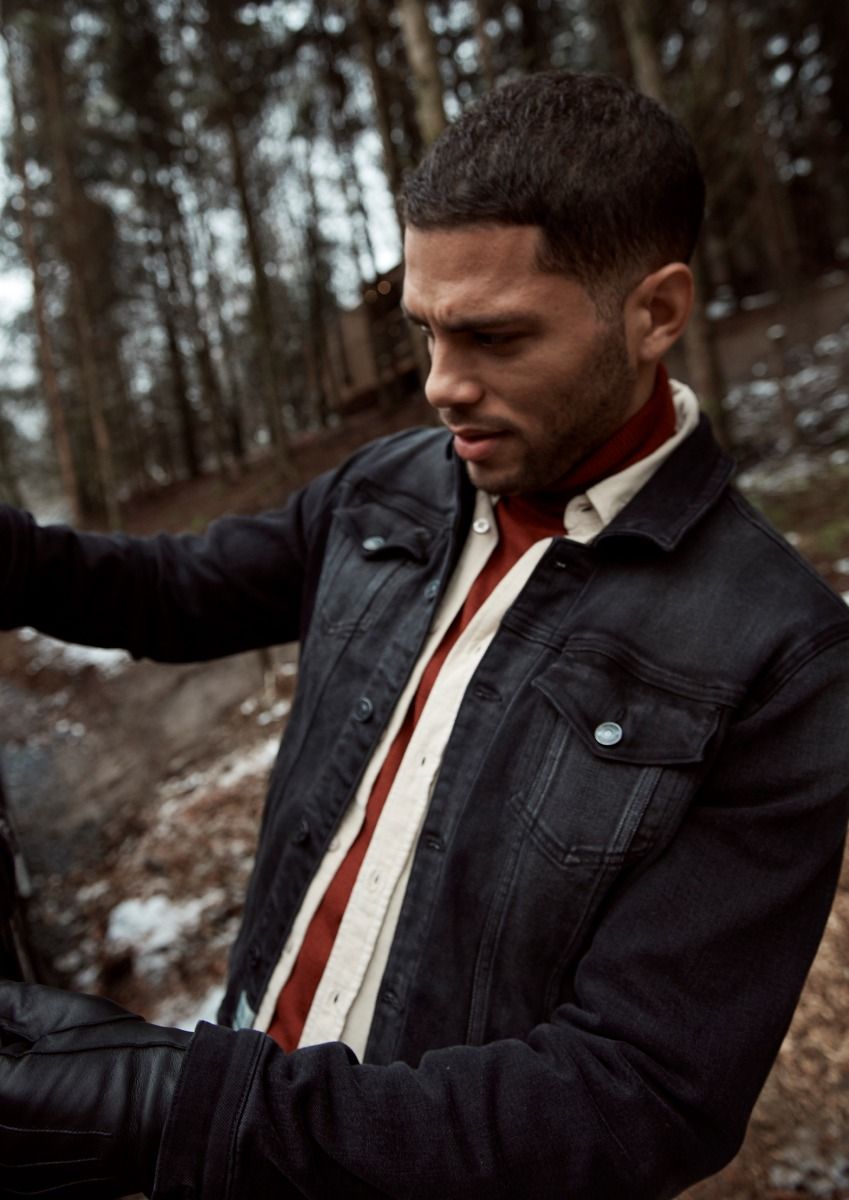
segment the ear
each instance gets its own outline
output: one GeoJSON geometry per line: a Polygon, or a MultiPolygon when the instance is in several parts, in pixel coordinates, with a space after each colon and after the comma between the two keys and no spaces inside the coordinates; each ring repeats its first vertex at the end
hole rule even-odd
{"type": "Polygon", "coordinates": [[[665,265],[642,279],[626,297],[624,308],[626,334],[634,361],[638,364],[656,364],[683,333],[689,319],[694,300],[694,282],[691,270],[683,262],[673,262],[665,265]]]}

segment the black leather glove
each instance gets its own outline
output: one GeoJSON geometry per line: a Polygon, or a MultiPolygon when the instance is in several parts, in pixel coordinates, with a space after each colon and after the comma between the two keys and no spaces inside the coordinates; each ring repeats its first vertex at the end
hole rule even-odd
{"type": "Polygon", "coordinates": [[[0,1196],[27,1196],[45,1193],[60,1200],[111,1200],[141,1191],[150,1195],[163,1128],[191,1033],[153,1025],[105,999],[32,985],[0,981],[0,1196]]]}

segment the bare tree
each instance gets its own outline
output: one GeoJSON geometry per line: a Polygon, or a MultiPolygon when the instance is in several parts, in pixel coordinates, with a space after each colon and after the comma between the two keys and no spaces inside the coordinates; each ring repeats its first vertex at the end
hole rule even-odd
{"type": "Polygon", "coordinates": [[[63,493],[73,521],[80,522],[82,507],[69,432],[55,364],[55,354],[47,319],[41,261],[36,239],[32,199],[24,148],[22,116],[17,73],[16,50],[8,26],[1,29],[7,55],[7,67],[12,119],[11,143],[14,168],[19,181],[21,201],[21,223],[23,247],[32,280],[33,305],[40,372],[63,493]]]}
{"type": "MultiPolygon", "coordinates": [[[[693,314],[684,335],[683,343],[691,380],[704,409],[711,416],[719,438],[728,444],[727,422],[722,404],[725,389],[715,345],[714,333],[705,313],[701,277],[698,264],[693,264],[696,281],[696,294],[693,314]]],[[[639,89],[660,103],[665,103],[663,78],[648,9],[644,0],[618,0],[621,25],[636,84],[639,89]]]]}
{"type": "Polygon", "coordinates": [[[81,390],[89,417],[94,441],[95,459],[107,521],[112,529],[120,526],[120,510],[111,435],[106,417],[104,390],[97,359],[95,328],[92,313],[91,282],[86,251],[87,228],[85,214],[86,198],[74,171],[68,107],[64,95],[62,37],[56,25],[48,20],[34,27],[38,30],[36,53],[45,106],[45,114],[52,164],[55,175],[59,213],[58,224],[64,257],[68,268],[81,390]]]}
{"type": "Polygon", "coordinates": [[[437,46],[428,18],[424,0],[396,0],[404,41],[414,78],[417,118],[423,141],[427,145],[434,141],[446,126],[442,83],[437,46]]]}

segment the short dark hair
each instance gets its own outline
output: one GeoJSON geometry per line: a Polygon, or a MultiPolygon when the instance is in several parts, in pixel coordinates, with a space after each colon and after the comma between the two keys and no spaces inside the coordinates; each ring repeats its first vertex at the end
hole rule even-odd
{"type": "Polygon", "coordinates": [[[422,230],[494,223],[539,226],[543,232],[539,268],[574,276],[593,296],[615,287],[620,295],[646,274],[668,262],[690,260],[704,211],[704,181],[692,142],[682,125],[657,103],[613,76],[552,71],[531,75],[495,89],[464,112],[434,143],[419,166],[405,178],[401,202],[407,224],[422,230]]]}

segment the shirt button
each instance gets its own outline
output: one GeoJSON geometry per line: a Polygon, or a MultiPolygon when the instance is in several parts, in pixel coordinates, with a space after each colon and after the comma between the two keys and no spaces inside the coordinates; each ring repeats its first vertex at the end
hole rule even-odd
{"type": "Polygon", "coordinates": [[[386,543],[386,538],[379,535],[373,535],[366,538],[362,543],[362,548],[367,551],[375,551],[381,549],[386,543]]]}
{"type": "Polygon", "coordinates": [[[623,736],[623,731],[621,726],[615,722],[602,722],[596,728],[594,732],[594,737],[597,743],[602,746],[609,747],[614,746],[622,740],[623,736]]]}
{"type": "Polygon", "coordinates": [[[478,518],[473,523],[472,527],[475,533],[482,534],[489,532],[491,525],[490,521],[485,518],[478,518]]]}
{"type": "Polygon", "coordinates": [[[361,697],[356,702],[354,709],[354,716],[357,721],[363,723],[368,721],[372,717],[374,709],[371,700],[367,697],[361,697]]]}
{"type": "Polygon", "coordinates": [[[297,845],[302,844],[307,841],[310,835],[310,826],[306,818],[301,818],[294,830],[291,836],[291,842],[297,845]]]}

